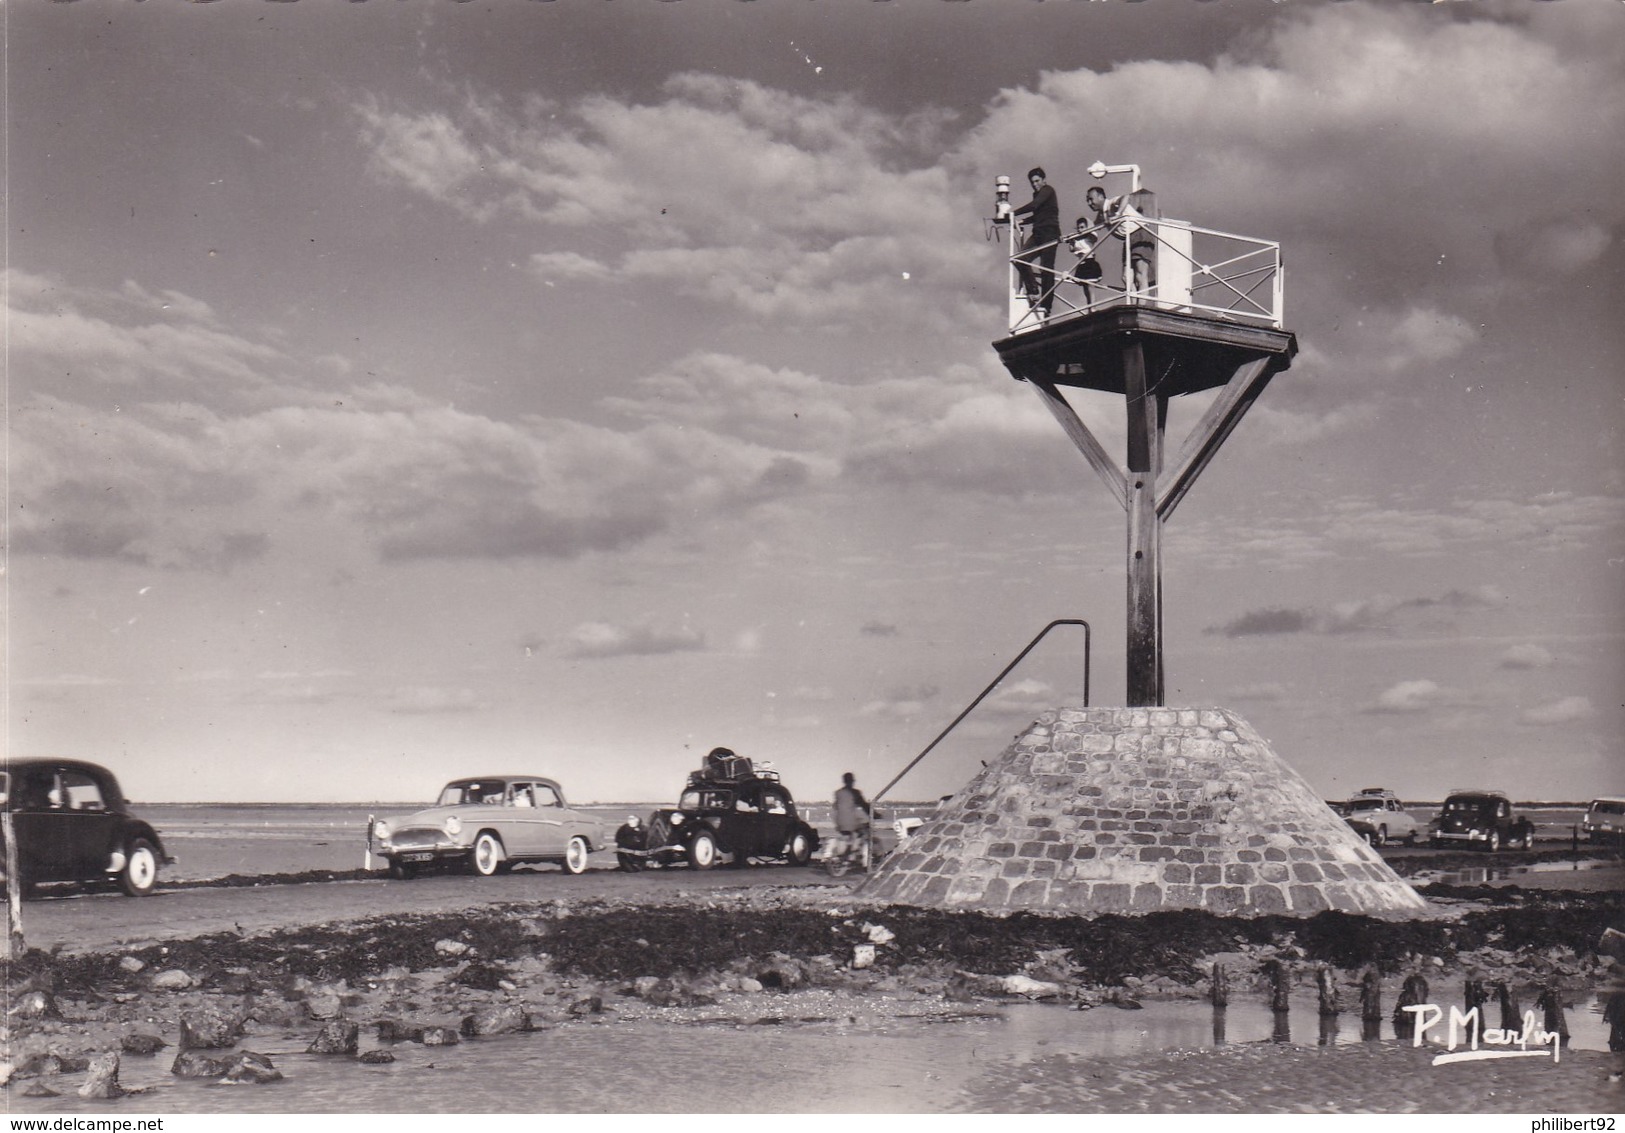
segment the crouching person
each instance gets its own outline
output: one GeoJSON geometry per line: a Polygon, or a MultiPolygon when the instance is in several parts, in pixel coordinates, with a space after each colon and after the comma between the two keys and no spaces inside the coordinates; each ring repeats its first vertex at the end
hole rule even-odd
{"type": "Polygon", "coordinates": [[[621,870],[625,872],[634,872],[642,870],[645,866],[645,852],[648,848],[647,843],[647,832],[640,818],[635,815],[630,815],[625,823],[620,826],[616,833],[617,859],[621,870]]]}

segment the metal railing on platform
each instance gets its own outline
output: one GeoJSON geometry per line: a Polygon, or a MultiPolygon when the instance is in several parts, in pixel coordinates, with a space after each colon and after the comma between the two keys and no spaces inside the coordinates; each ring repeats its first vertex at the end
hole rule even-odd
{"type": "Polygon", "coordinates": [[[1097,224],[1062,236],[1058,241],[1022,248],[1024,226],[1006,223],[1008,244],[1009,332],[1015,334],[1038,329],[1055,321],[1126,305],[1142,305],[1164,310],[1283,327],[1284,279],[1280,243],[1204,228],[1179,220],[1139,218],[1097,224]],[[1032,303],[1023,286],[1024,271],[1043,289],[1038,303],[1032,303]],[[1070,257],[1073,263],[1046,267],[1042,260],[1056,261],[1070,257]],[[1146,261],[1137,283],[1136,259],[1146,261]]]}

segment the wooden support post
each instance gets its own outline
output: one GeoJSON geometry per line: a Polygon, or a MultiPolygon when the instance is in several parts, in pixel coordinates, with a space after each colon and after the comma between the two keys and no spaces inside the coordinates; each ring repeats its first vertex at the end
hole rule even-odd
{"type": "Polygon", "coordinates": [[[21,900],[23,887],[13,817],[9,802],[0,812],[0,836],[3,840],[7,895],[7,921],[4,939],[0,944],[0,958],[10,961],[22,956],[26,950],[22,926],[21,900]]]}
{"type": "Polygon", "coordinates": [[[1127,495],[1128,527],[1127,646],[1126,703],[1130,706],[1159,706],[1163,703],[1161,646],[1160,521],[1157,511],[1156,480],[1162,461],[1162,445],[1166,414],[1166,399],[1147,389],[1144,347],[1137,339],[1130,339],[1123,347],[1123,368],[1127,406],[1127,495]]]}

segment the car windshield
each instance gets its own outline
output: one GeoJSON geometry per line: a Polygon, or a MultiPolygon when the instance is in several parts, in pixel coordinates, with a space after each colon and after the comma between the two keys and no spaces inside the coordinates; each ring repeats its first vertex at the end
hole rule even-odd
{"type": "Polygon", "coordinates": [[[1380,799],[1359,799],[1357,800],[1352,800],[1348,805],[1351,811],[1356,811],[1379,810],[1383,808],[1383,801],[1380,799]]]}
{"type": "Polygon", "coordinates": [[[1494,813],[1497,806],[1497,800],[1480,798],[1447,799],[1444,807],[1446,811],[1457,813],[1468,813],[1477,812],[1494,813]]]}
{"type": "Polygon", "coordinates": [[[447,785],[442,791],[436,803],[437,806],[452,806],[489,804],[500,804],[503,800],[505,785],[501,780],[480,780],[455,782],[447,785]]]}

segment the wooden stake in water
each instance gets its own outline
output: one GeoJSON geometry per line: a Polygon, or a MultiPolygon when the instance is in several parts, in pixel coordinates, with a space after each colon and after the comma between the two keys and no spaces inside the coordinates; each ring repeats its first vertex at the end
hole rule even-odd
{"type": "Polygon", "coordinates": [[[1229,988],[1229,979],[1227,970],[1222,963],[1215,962],[1212,969],[1210,993],[1212,1007],[1221,1008],[1228,1006],[1229,988]]]}
{"type": "Polygon", "coordinates": [[[1339,1015],[1341,1010],[1340,999],[1334,971],[1327,965],[1322,965],[1317,969],[1316,976],[1319,999],[1319,1010],[1322,1017],[1333,1017],[1339,1015]]]}
{"type": "Polygon", "coordinates": [[[4,809],[0,809],[0,838],[3,838],[7,894],[7,922],[4,942],[0,946],[4,951],[4,958],[10,960],[21,956],[26,950],[22,926],[21,900],[23,887],[20,874],[19,858],[12,812],[8,802],[4,809]]]}
{"type": "Polygon", "coordinates": [[[1361,989],[1362,1020],[1381,1020],[1383,1016],[1381,1001],[1381,974],[1374,965],[1366,968],[1362,976],[1361,989]]]}
{"type": "Polygon", "coordinates": [[[1272,1010],[1278,1013],[1288,1012],[1290,1008],[1291,973],[1288,964],[1278,959],[1269,961],[1272,984],[1272,1010]]]}

